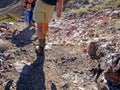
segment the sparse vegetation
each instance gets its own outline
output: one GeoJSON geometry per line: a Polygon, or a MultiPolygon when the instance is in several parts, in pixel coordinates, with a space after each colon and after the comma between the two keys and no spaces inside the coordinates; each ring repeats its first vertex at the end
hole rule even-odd
{"type": "Polygon", "coordinates": [[[80,8],[72,11],[72,12],[78,15],[79,16],[80,16],[84,15],[88,13],[88,7],[82,7],[80,8]]]}
{"type": "Polygon", "coordinates": [[[116,30],[119,29],[120,29],[120,20],[116,20],[115,24],[114,25],[114,26],[116,30]]]}
{"type": "Polygon", "coordinates": [[[2,15],[0,15],[0,21],[6,21],[11,22],[12,21],[16,21],[16,20],[18,16],[17,14],[9,13],[8,14],[2,15]]]}
{"type": "Polygon", "coordinates": [[[103,1],[103,9],[112,8],[113,4],[113,0],[107,0],[103,1]]]}
{"type": "Polygon", "coordinates": [[[103,9],[103,6],[102,5],[98,5],[91,8],[92,11],[96,12],[103,9]]]}
{"type": "Polygon", "coordinates": [[[69,12],[71,10],[69,8],[65,8],[64,12],[69,12]]]}
{"type": "Polygon", "coordinates": [[[90,4],[92,4],[93,6],[91,9],[94,11],[96,11],[110,8],[116,8],[120,7],[120,0],[108,0],[102,1],[102,0],[98,3],[100,4],[94,5],[94,4],[94,0],[89,0],[90,4]]]}
{"type": "Polygon", "coordinates": [[[120,7],[120,0],[116,0],[114,6],[115,7],[120,7]]]}

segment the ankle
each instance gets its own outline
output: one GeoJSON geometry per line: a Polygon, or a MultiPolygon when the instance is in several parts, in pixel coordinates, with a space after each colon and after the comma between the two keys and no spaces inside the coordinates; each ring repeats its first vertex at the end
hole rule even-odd
{"type": "Polygon", "coordinates": [[[43,39],[39,39],[39,47],[45,47],[45,38],[43,39]]]}

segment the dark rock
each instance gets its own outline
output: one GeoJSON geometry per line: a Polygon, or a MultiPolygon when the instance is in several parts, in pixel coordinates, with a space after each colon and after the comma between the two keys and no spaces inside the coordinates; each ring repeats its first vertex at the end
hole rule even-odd
{"type": "Polygon", "coordinates": [[[104,70],[102,69],[101,68],[99,63],[98,66],[96,68],[92,68],[90,71],[95,77],[95,82],[97,80],[104,70]]]}
{"type": "Polygon", "coordinates": [[[96,56],[99,58],[106,56],[105,55],[105,54],[102,50],[98,49],[96,52],[96,56]]]}
{"type": "Polygon", "coordinates": [[[8,36],[7,34],[5,38],[8,39],[12,39],[12,35],[10,34],[8,34],[8,36]]]}
{"type": "Polygon", "coordinates": [[[2,58],[1,60],[0,58],[0,68],[2,66],[3,62],[2,58]]]}
{"type": "Polygon", "coordinates": [[[105,86],[104,86],[99,90],[107,90],[109,89],[105,86]]]}
{"type": "Polygon", "coordinates": [[[0,57],[0,68],[6,60],[10,58],[10,54],[8,53],[3,53],[0,57]]]}
{"type": "MultiPolygon", "coordinates": [[[[116,54],[116,55],[112,57],[112,62],[110,66],[109,64],[109,66],[105,73],[104,74],[105,76],[109,81],[110,82],[114,84],[120,84],[120,54],[116,54]]],[[[119,87],[119,89],[120,89],[120,88],[119,87]]]]}
{"type": "Polygon", "coordinates": [[[4,28],[7,29],[8,28],[8,24],[6,23],[2,23],[1,25],[0,23],[0,28],[4,28]]]}
{"type": "Polygon", "coordinates": [[[5,90],[9,90],[13,83],[13,80],[11,78],[7,83],[5,87],[5,90]]]}
{"type": "Polygon", "coordinates": [[[113,10],[115,11],[111,12],[110,16],[115,19],[118,19],[120,16],[120,12],[117,10],[113,10]]]}
{"type": "Polygon", "coordinates": [[[17,50],[14,52],[13,52],[15,56],[17,56],[21,55],[21,51],[17,50]]]}
{"type": "Polygon", "coordinates": [[[26,48],[21,48],[20,50],[25,53],[27,52],[26,48]]]}
{"type": "Polygon", "coordinates": [[[0,81],[0,85],[4,84],[3,83],[3,81],[0,81]]]}
{"type": "Polygon", "coordinates": [[[66,64],[70,62],[74,62],[77,58],[78,57],[62,57],[61,60],[62,61],[61,64],[66,64]]]}
{"type": "Polygon", "coordinates": [[[80,74],[84,74],[83,70],[82,72],[81,70],[80,74]]]}
{"type": "Polygon", "coordinates": [[[67,90],[69,88],[68,84],[64,84],[61,88],[64,90],[67,90]]]}
{"type": "Polygon", "coordinates": [[[113,71],[114,67],[110,66],[105,73],[104,73],[106,78],[108,78],[111,82],[116,83],[120,83],[120,74],[116,72],[113,71]]]}
{"type": "Polygon", "coordinates": [[[88,55],[89,55],[91,59],[99,59],[99,57],[97,57],[96,53],[98,49],[98,45],[97,42],[91,42],[88,47],[88,55]]]}
{"type": "Polygon", "coordinates": [[[61,60],[65,60],[65,56],[61,58],[61,60]]]}
{"type": "Polygon", "coordinates": [[[10,58],[10,54],[8,53],[3,53],[2,58],[3,61],[5,61],[10,58]]]}

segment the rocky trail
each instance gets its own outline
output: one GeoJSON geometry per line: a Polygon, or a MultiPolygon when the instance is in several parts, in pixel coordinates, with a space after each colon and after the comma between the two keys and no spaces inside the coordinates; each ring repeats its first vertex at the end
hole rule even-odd
{"type": "MultiPolygon", "coordinates": [[[[120,10],[119,8],[113,10],[109,9],[101,10],[97,12],[91,11],[90,10],[88,14],[84,14],[81,16],[76,15],[74,12],[69,12],[67,13],[63,12],[62,17],[58,19],[54,18],[49,25],[49,32],[46,38],[46,45],[44,55],[40,56],[35,53],[35,48],[38,43],[36,33],[37,29],[29,26],[25,23],[23,18],[18,19],[16,22],[1,22],[0,25],[0,90],[120,90],[120,28],[120,24],[119,20],[120,16],[119,14],[120,10]]],[[[73,5],[69,4],[71,5],[67,7],[71,7],[73,5]]]]}

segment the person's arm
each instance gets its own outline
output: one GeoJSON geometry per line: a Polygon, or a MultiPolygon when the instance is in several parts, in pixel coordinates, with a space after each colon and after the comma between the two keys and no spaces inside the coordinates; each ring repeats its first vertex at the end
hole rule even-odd
{"type": "Polygon", "coordinates": [[[23,0],[23,7],[27,8],[26,7],[26,5],[27,1],[25,0],[23,0]]]}
{"type": "Polygon", "coordinates": [[[62,10],[63,4],[63,0],[58,0],[58,7],[57,16],[58,18],[61,17],[62,10]]]}

